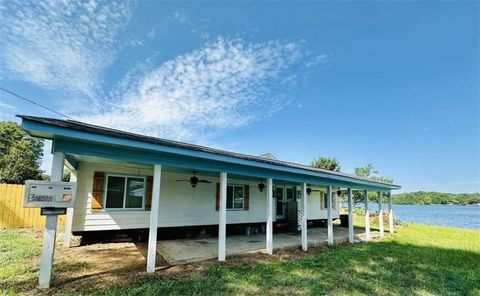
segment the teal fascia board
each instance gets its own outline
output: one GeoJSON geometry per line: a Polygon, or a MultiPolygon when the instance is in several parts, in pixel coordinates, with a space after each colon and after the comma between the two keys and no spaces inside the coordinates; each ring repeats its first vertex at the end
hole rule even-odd
{"type": "Polygon", "coordinates": [[[265,163],[224,155],[182,148],[143,142],[74,130],[31,121],[23,118],[22,127],[34,136],[50,139],[54,139],[54,150],[66,153],[109,158],[113,158],[117,160],[149,165],[162,164],[181,168],[200,169],[216,171],[225,171],[233,173],[234,167],[243,172],[242,175],[259,177],[263,178],[270,177],[281,180],[300,182],[305,182],[318,185],[345,186],[349,186],[353,188],[384,191],[401,188],[396,185],[385,185],[365,180],[354,179],[342,176],[265,163]],[[194,167],[194,163],[198,163],[198,167],[194,167]],[[273,171],[277,176],[273,177],[273,171]]]}
{"type": "Polygon", "coordinates": [[[359,190],[384,191],[390,191],[390,189],[366,184],[360,184],[353,182],[348,182],[332,179],[327,179],[306,174],[302,174],[285,171],[281,171],[257,167],[247,166],[239,164],[235,164],[219,161],[205,160],[193,157],[185,156],[181,156],[169,153],[162,153],[133,149],[103,145],[92,145],[88,143],[63,139],[56,139],[54,147],[54,151],[74,155],[81,155],[102,158],[114,159],[122,162],[134,164],[148,165],[161,164],[165,166],[178,168],[188,170],[193,170],[211,172],[226,172],[234,175],[250,177],[262,179],[269,178],[296,183],[306,183],[319,186],[350,187],[359,190]]]}
{"type": "MultiPolygon", "coordinates": [[[[79,162],[71,155],[67,154],[66,156],[65,154],[65,158],[68,162],[75,170],[78,169],[79,162]]],[[[54,148],[54,145],[52,145],[52,148],[54,148]]]]}

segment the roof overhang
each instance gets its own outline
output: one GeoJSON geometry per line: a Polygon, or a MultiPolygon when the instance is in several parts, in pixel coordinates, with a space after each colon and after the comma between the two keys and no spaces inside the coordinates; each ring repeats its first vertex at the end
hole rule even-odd
{"type": "MultiPolygon", "coordinates": [[[[270,178],[294,182],[313,184],[323,186],[348,187],[359,190],[370,190],[387,191],[399,189],[398,185],[382,183],[349,175],[310,168],[305,168],[301,165],[266,159],[262,160],[252,156],[234,153],[208,148],[201,150],[202,146],[191,145],[178,142],[165,141],[167,144],[151,143],[155,138],[146,137],[147,141],[140,141],[142,136],[126,133],[140,138],[115,136],[114,130],[107,129],[108,133],[102,133],[102,129],[96,130],[94,126],[86,125],[78,129],[75,122],[64,121],[26,116],[19,116],[22,120],[22,127],[33,136],[53,140],[53,152],[62,152],[74,157],[69,158],[69,163],[76,164],[74,155],[82,155],[115,159],[128,163],[134,163],[146,165],[162,164],[167,166],[216,172],[225,172],[237,175],[262,178],[270,178]]],[[[119,136],[124,132],[119,131],[119,136]]]]}

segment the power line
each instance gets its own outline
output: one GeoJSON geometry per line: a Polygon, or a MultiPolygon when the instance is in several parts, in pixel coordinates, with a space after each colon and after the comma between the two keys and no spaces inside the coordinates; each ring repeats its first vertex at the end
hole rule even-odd
{"type": "Polygon", "coordinates": [[[48,107],[42,105],[34,101],[24,97],[2,87],[0,87],[0,91],[1,90],[19,98],[35,105],[39,107],[47,110],[68,119],[72,119],[73,120],[71,117],[56,111],[48,107]]]}

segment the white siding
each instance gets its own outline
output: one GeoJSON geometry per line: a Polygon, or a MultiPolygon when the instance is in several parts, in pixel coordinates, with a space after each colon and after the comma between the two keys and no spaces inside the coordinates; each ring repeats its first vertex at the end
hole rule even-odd
{"type": "MultiPolygon", "coordinates": [[[[176,182],[175,179],[187,179],[192,175],[166,172],[162,172],[159,221],[159,227],[191,226],[200,225],[218,225],[218,213],[215,209],[216,197],[216,184],[220,177],[205,177],[200,174],[199,178],[211,180],[211,184],[200,183],[194,191],[187,182],[176,182]]],[[[108,173],[129,174],[134,175],[149,176],[153,175],[153,170],[142,170],[124,167],[103,165],[81,162],[78,168],[78,179],[77,199],[75,207],[72,231],[81,231],[108,230],[148,228],[150,212],[142,210],[126,210],[91,212],[91,204],[94,172],[99,171],[108,173]]],[[[259,192],[257,188],[257,182],[237,180],[228,178],[228,183],[250,185],[250,206],[248,211],[227,211],[227,224],[266,222],[266,190],[259,192]]],[[[326,219],[326,210],[320,212],[320,192],[313,192],[309,199],[308,219],[326,219]]],[[[333,214],[333,218],[338,217],[338,207],[333,214]]]]}
{"type": "MultiPolygon", "coordinates": [[[[176,182],[175,179],[188,179],[192,174],[182,174],[162,172],[160,202],[159,227],[206,225],[218,224],[218,213],[215,209],[216,195],[216,184],[219,178],[200,176],[201,179],[209,179],[212,183],[200,183],[194,191],[188,182],[176,182]]],[[[135,210],[119,210],[115,211],[91,212],[91,205],[94,171],[100,171],[110,173],[141,175],[148,176],[153,174],[153,170],[140,170],[114,166],[98,165],[81,162],[78,169],[78,184],[77,199],[74,213],[73,231],[149,228],[149,211],[135,210]]],[[[228,183],[250,185],[250,206],[248,211],[227,211],[227,223],[233,223],[266,222],[266,191],[259,193],[256,182],[228,179],[228,183]]]]}
{"type": "MultiPolygon", "coordinates": [[[[324,190],[319,192],[317,191],[312,191],[311,195],[308,198],[308,220],[327,219],[327,209],[321,210],[322,195],[326,192],[324,188],[318,188],[312,187],[313,190],[324,190]]],[[[336,194],[333,195],[334,200],[332,201],[336,203],[332,212],[332,218],[339,218],[339,201],[337,197],[336,199],[336,194]]]]}

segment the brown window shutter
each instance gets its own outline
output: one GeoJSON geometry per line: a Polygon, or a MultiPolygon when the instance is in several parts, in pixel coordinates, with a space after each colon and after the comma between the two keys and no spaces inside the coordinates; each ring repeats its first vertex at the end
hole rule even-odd
{"type": "Polygon", "coordinates": [[[249,210],[250,196],[250,194],[249,185],[245,185],[244,188],[245,192],[244,199],[244,210],[249,210]]]}
{"type": "Polygon", "coordinates": [[[215,204],[216,211],[219,211],[220,195],[220,183],[216,183],[216,206],[215,204]]]}
{"type": "Polygon", "coordinates": [[[92,204],[92,210],[97,210],[102,209],[102,205],[104,189],[105,176],[105,172],[94,172],[93,184],[92,197],[93,195],[92,204]]]}
{"type": "Polygon", "coordinates": [[[150,211],[151,209],[152,196],[153,188],[153,176],[149,176],[147,177],[146,192],[145,209],[146,211],[150,211]]]}

